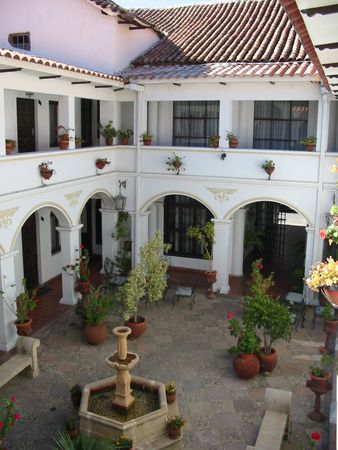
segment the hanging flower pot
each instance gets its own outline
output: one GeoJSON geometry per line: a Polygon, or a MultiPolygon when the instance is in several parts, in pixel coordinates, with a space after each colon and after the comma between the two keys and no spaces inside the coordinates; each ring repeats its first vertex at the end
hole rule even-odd
{"type": "Polygon", "coordinates": [[[261,166],[261,168],[265,170],[265,172],[269,175],[268,180],[270,180],[271,176],[271,175],[275,169],[275,163],[271,160],[266,160],[261,166]]]}
{"type": "Polygon", "coordinates": [[[44,161],[46,162],[41,162],[39,166],[40,174],[43,179],[49,180],[52,176],[55,172],[56,173],[54,169],[50,168],[50,166],[52,163],[52,161],[44,161]]]}

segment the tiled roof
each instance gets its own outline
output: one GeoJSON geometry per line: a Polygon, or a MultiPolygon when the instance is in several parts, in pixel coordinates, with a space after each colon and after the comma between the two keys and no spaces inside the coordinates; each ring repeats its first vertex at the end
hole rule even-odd
{"type": "Polygon", "coordinates": [[[68,71],[96,77],[103,79],[108,80],[123,82],[124,80],[119,76],[100,72],[94,71],[90,69],[82,68],[59,62],[41,57],[31,55],[26,53],[22,53],[14,51],[8,49],[0,48],[0,57],[5,57],[26,62],[38,64],[68,71]]]}
{"type": "Polygon", "coordinates": [[[295,30],[279,0],[269,0],[253,1],[210,4],[202,4],[162,9],[138,9],[132,10],[137,16],[148,21],[164,32],[166,36],[141,56],[132,62],[134,66],[145,65],[199,64],[210,63],[254,63],[301,62],[309,59],[295,30]]]}
{"type": "Polygon", "coordinates": [[[277,76],[281,77],[312,76],[317,73],[315,67],[310,61],[303,62],[267,63],[216,63],[189,65],[167,65],[157,66],[147,65],[128,68],[121,75],[126,78],[142,80],[143,79],[177,79],[200,78],[233,77],[268,77],[277,76]]]}

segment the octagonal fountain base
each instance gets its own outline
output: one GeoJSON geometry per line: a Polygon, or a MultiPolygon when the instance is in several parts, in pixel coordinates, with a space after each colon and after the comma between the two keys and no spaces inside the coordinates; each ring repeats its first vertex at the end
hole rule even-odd
{"type": "Polygon", "coordinates": [[[105,413],[104,408],[107,408],[107,398],[112,397],[115,389],[116,381],[115,377],[106,378],[86,385],[83,392],[79,414],[80,418],[80,431],[84,434],[112,438],[122,435],[126,435],[133,440],[133,447],[139,450],[146,449],[155,450],[167,447],[176,443],[178,439],[173,440],[167,436],[166,427],[166,419],[168,415],[179,415],[176,402],[169,405],[167,404],[164,384],[151,380],[135,376],[133,376],[131,382],[132,388],[143,390],[147,393],[151,393],[155,396],[150,402],[149,411],[140,412],[136,404],[135,409],[121,416],[119,412],[114,413],[111,405],[111,412],[105,413]],[[95,399],[101,397],[107,397],[101,406],[97,407],[95,399]]]}

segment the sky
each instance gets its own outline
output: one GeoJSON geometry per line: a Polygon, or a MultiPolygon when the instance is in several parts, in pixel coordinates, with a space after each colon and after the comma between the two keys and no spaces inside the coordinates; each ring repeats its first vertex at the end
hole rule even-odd
{"type": "Polygon", "coordinates": [[[116,0],[116,3],[123,7],[128,8],[161,8],[173,6],[177,6],[190,4],[205,3],[212,3],[212,0],[116,0]]]}

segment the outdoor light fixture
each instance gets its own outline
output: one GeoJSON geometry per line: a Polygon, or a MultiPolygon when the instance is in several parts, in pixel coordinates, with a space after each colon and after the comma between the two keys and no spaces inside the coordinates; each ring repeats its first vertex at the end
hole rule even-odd
{"type": "Polygon", "coordinates": [[[118,195],[114,197],[115,209],[118,210],[124,210],[126,203],[127,198],[121,194],[121,190],[122,186],[125,190],[126,188],[126,180],[123,181],[119,180],[119,193],[118,195]]]}

